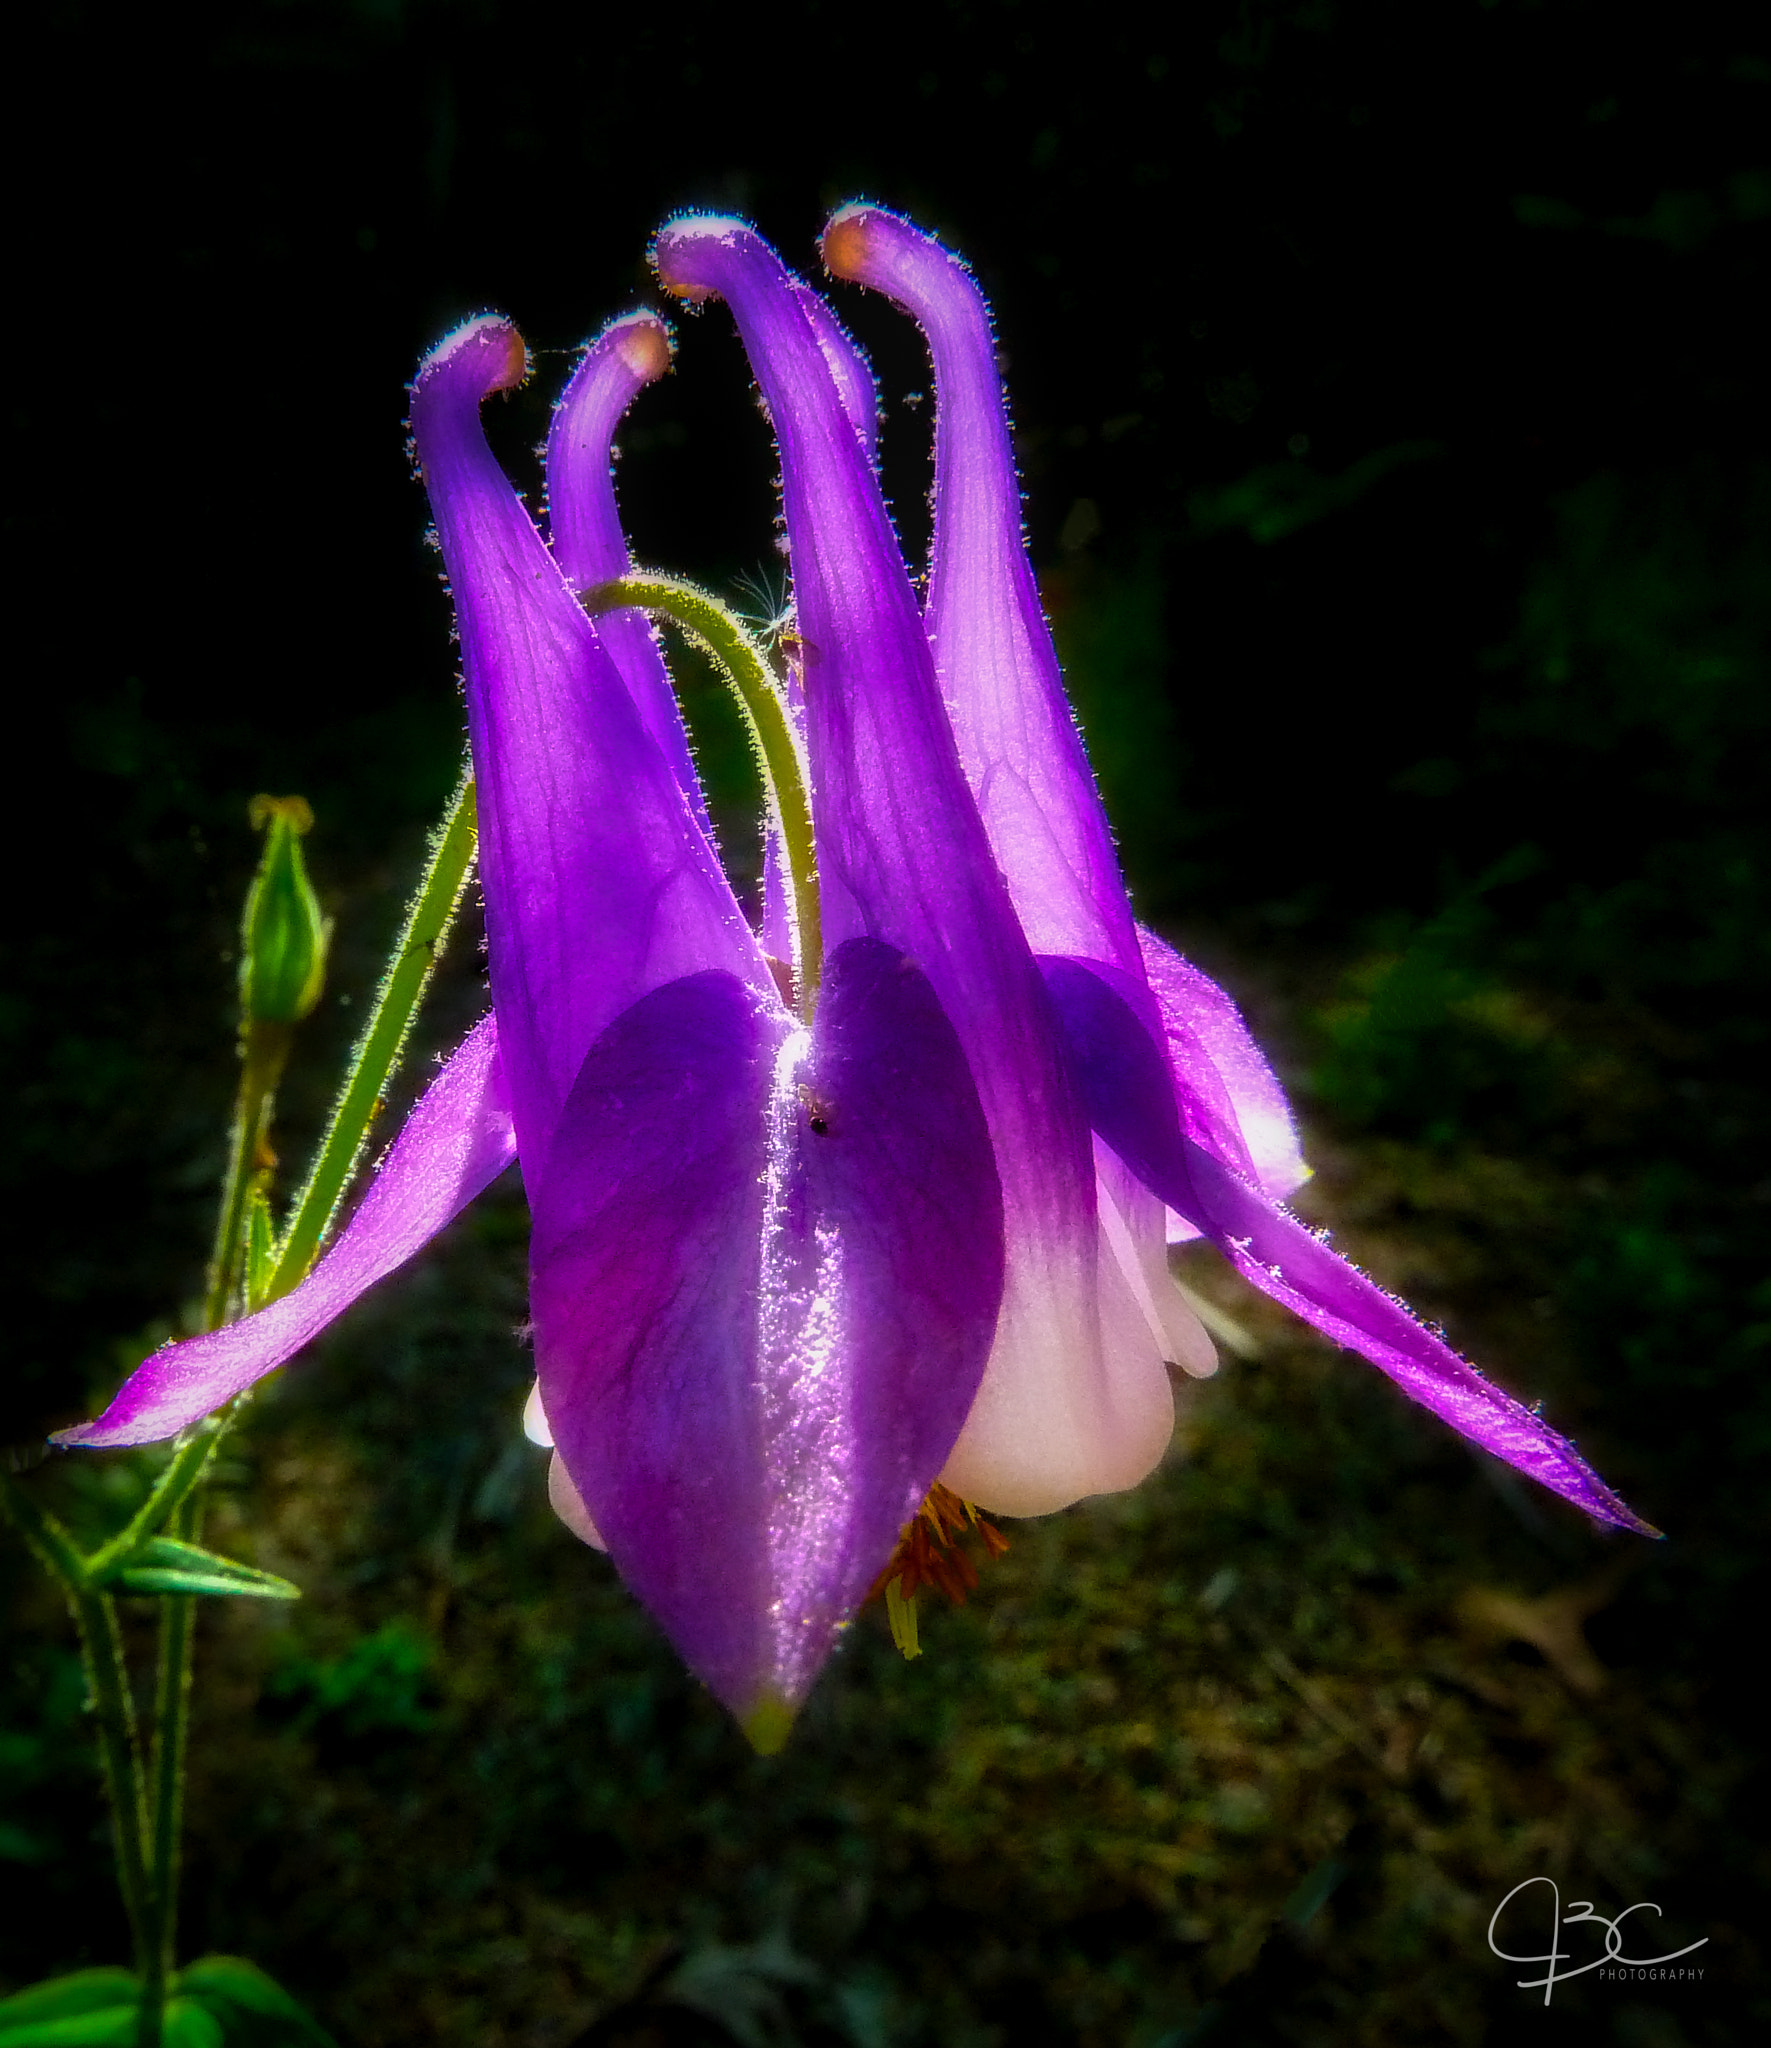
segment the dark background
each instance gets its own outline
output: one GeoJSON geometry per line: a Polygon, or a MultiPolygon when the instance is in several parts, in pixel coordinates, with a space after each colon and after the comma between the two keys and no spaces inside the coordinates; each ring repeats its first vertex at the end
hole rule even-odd
{"type": "MultiPolygon", "coordinates": [[[[286,1378],[241,1435],[214,1526],[309,1589],[297,1612],[207,1618],[187,1942],[254,1954],[351,2042],[1131,2043],[1560,2038],[1654,2048],[1755,2037],[1767,2021],[1760,1748],[1771,1108],[1765,1090],[1771,37],[1760,9],[1589,4],[1197,5],[1136,36],[1112,15],[988,3],[889,16],[809,3],[766,11],[247,1],[158,11],[47,5],[14,33],[9,179],[11,858],[0,1009],[8,1065],[5,1436],[25,1462],[167,1329],[199,1284],[229,1094],[233,925],[255,852],[244,809],[261,787],[311,798],[313,871],[338,928],[330,991],[284,1097],[287,1155],[307,1145],[459,755],[448,618],[402,446],[403,380],[452,321],[494,305],[522,323],[538,376],[492,423],[523,487],[571,348],[647,294],[646,239],[673,207],[742,209],[801,264],[829,205],[862,194],[908,210],[971,257],[994,304],[1017,419],[1033,548],[1140,908],[1236,992],[1297,1093],[1317,1165],[1307,1212],[1560,1425],[1672,1540],[1626,1547],[1497,1473],[1193,1254],[1187,1276],[1245,1324],[1251,1346],[1189,1410],[1182,1457],[1139,1494],[1025,1528],[970,1609],[924,1618],[929,1655],[906,1667],[867,1617],[780,1764],[753,1761],[607,1574],[556,1531],[512,1431],[524,1384],[521,1192],[505,1188],[286,1378]],[[1539,1871],[1607,1913],[1652,1897],[1672,1947],[1709,1935],[1700,1986],[1567,1986],[1545,2014],[1486,1949],[1493,1905],[1539,1871]]],[[[0,1745],[0,1986],[121,1952],[71,1650],[53,1599],[19,1577],[0,1745]]],[[[619,481],[638,557],[721,585],[772,565],[772,457],[727,318],[680,319],[678,373],[635,406],[619,481]]],[[[887,483],[912,560],[926,537],[926,377],[915,333],[878,302],[835,288],[883,381],[887,483]]],[[[715,695],[687,680],[732,865],[753,864],[742,757],[715,695]]],[[[94,1525],[135,1498],[151,1460],[47,1465],[29,1483],[94,1525]]],[[[465,931],[424,1031],[440,1047],[477,1014],[477,957],[465,931]]]]}

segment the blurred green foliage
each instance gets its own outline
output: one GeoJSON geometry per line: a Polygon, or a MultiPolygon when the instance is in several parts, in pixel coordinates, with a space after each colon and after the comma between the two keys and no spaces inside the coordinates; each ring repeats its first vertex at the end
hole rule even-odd
{"type": "Polygon", "coordinates": [[[291,1733],[304,1734],[327,1722],[349,1737],[379,1734],[424,1733],[436,1718],[425,1702],[435,1653],[433,1644],[409,1622],[397,1617],[366,1634],[334,1658],[314,1658],[292,1644],[287,1654],[270,1669],[263,1686],[266,1701],[292,1704],[291,1733]]]}
{"type": "Polygon", "coordinates": [[[1433,442],[1408,442],[1372,451],[1336,475],[1326,476],[1296,459],[1255,469],[1235,482],[1194,492],[1187,504],[1194,532],[1203,536],[1227,530],[1242,530],[1258,543],[1274,543],[1355,503],[1385,477],[1399,469],[1444,452],[1433,442]]]}

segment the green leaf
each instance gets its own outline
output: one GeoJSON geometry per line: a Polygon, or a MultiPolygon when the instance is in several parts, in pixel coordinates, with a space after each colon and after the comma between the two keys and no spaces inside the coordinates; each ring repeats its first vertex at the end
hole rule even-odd
{"type": "Polygon", "coordinates": [[[117,1593],[134,1594],[228,1595],[287,1600],[300,1598],[300,1589],[287,1580],[206,1551],[199,1546],[168,1537],[156,1537],[141,1547],[127,1564],[109,1574],[106,1581],[117,1593]]]}
{"type": "Polygon", "coordinates": [[[129,1970],[119,1967],[91,1968],[33,1985],[0,2000],[0,2039],[9,2039],[8,2031],[27,2023],[87,2014],[133,2002],[139,1995],[138,1978],[129,1970]]]}
{"type": "Polygon", "coordinates": [[[229,2038],[218,2018],[196,2000],[181,1996],[170,2000],[165,2011],[162,2038],[162,2048],[225,2048],[229,2038]]]}
{"type": "Polygon", "coordinates": [[[249,1960],[215,1955],[196,1962],[178,1974],[179,1995],[198,2001],[220,2021],[226,2048],[335,2048],[331,2038],[301,2005],[249,1960]]]}
{"type": "MultiPolygon", "coordinates": [[[[129,2003],[35,2019],[14,2026],[0,2009],[0,2048],[135,2048],[139,2008],[132,1995],[129,2003]]],[[[194,2040],[189,2048],[202,2048],[194,2040]]]]}

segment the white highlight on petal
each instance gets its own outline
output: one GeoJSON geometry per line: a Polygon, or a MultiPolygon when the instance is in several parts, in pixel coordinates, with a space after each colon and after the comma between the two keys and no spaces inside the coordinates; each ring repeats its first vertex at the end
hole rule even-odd
{"type": "Polygon", "coordinates": [[[581,1497],[567,1472],[563,1461],[556,1450],[550,1461],[548,1480],[549,1506],[569,1530],[589,1547],[605,1553],[608,1547],[597,1530],[581,1497]]]}
{"type": "Polygon", "coordinates": [[[541,1448],[554,1448],[554,1438],[542,1402],[540,1385],[538,1379],[527,1397],[522,1416],[522,1431],[529,1442],[541,1448]]]}
{"type": "Polygon", "coordinates": [[[1166,1210],[1166,1243],[1174,1245],[1199,1241],[1204,1234],[1174,1210],[1166,1210]]]}
{"type": "Polygon", "coordinates": [[[1313,1177],[1314,1171],[1301,1156],[1296,1125],[1283,1105],[1276,1106],[1233,1083],[1231,1091],[1238,1122],[1263,1190],[1278,1199],[1288,1195],[1313,1177]]]}

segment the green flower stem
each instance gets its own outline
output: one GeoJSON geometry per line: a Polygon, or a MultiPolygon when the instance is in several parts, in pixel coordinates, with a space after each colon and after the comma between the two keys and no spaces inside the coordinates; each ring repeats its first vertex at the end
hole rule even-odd
{"type": "MultiPolygon", "coordinates": [[[[59,1521],[0,1469],[0,1500],[69,1601],[81,1645],[113,1823],[119,1882],[132,1931],[141,1986],[136,2048],[161,2048],[176,1958],[177,1899],[194,1638],[194,1600],[188,1595],[160,1594],[151,1799],[114,1601],[102,1582],[160,1533],[193,1542],[201,1528],[201,1490],[236,1403],[188,1430],[131,1522],[87,1557],[59,1521]]],[[[464,777],[446,816],[315,1162],[272,1263],[267,1256],[263,1209],[272,1160],[267,1144],[275,1091],[290,1050],[293,1022],[248,1017],[241,1029],[242,1068],[203,1315],[208,1330],[285,1292],[305,1275],[364,1149],[368,1131],[470,873],[477,837],[473,784],[464,777]]]]}
{"type": "Polygon", "coordinates": [[[746,717],[771,813],[789,870],[798,958],[794,963],[796,993],[802,1018],[811,1021],[821,972],[821,932],[815,848],[807,772],[800,743],[767,655],[735,614],[717,598],[688,582],[638,571],[580,594],[580,602],[592,616],[629,606],[666,618],[710,654],[727,678],[746,717]]]}
{"type": "Polygon", "coordinates": [[[275,1300],[304,1278],[361,1157],[383,1091],[401,1053],[415,1011],[467,883],[477,840],[477,817],[472,779],[464,777],[431,847],[431,856],[382,984],[368,1025],[353,1054],[351,1065],[320,1148],[276,1252],[276,1264],[263,1299],[275,1300]]]}
{"type": "Polygon", "coordinates": [[[214,1331],[228,1320],[235,1298],[249,1197],[269,1165],[266,1144],[275,1091],[288,1057],[293,1034],[291,1025],[254,1020],[241,1027],[242,1064],[216,1236],[208,1273],[202,1328],[214,1331]]]}
{"type": "MultiPolygon", "coordinates": [[[[151,1862],[147,1877],[148,1916],[141,1964],[142,1988],[137,2048],[160,2048],[166,2003],[176,1964],[176,1939],[186,1750],[193,1669],[195,1600],[190,1596],[162,1595],[160,1601],[149,1843],[151,1862]]],[[[174,1509],[167,1532],[193,1542],[200,1534],[201,1492],[194,1487],[174,1509]]]]}
{"type": "MultiPolygon", "coordinates": [[[[464,777],[447,814],[324,1138],[263,1288],[243,1273],[253,1199],[269,1170],[268,1133],[275,1088],[287,1056],[292,1027],[255,1019],[244,1027],[245,1057],[204,1323],[218,1328],[234,1307],[254,1308],[286,1291],[304,1276],[361,1156],[373,1117],[466,884],[478,835],[473,784],[464,777]]],[[[176,1957],[178,1887],[194,1639],[194,1600],[187,1595],[161,1595],[150,1812],[136,1750],[137,1863],[145,1841],[150,1862],[140,1874],[138,1940],[142,1988],[137,2048],[160,2048],[176,1957]]],[[[203,1481],[230,1414],[225,1411],[190,1432],[136,1518],[93,1560],[113,1564],[160,1529],[193,1542],[200,1530],[203,1481]]]]}
{"type": "Polygon", "coordinates": [[[145,1859],[146,1803],[140,1746],[114,1601],[92,1582],[87,1561],[69,1531],[6,1472],[0,1470],[0,1497],[34,1555],[61,1587],[69,1605],[79,1639],[91,1706],[98,1726],[101,1767],[112,1820],[119,1884],[132,1932],[138,1971],[147,1964],[150,1919],[149,1890],[145,1859]]]}
{"type": "Polygon", "coordinates": [[[112,1818],[120,1887],[133,1934],[138,1969],[145,1972],[150,1962],[151,1893],[144,1852],[147,1829],[145,1788],[139,1739],[114,1599],[102,1589],[85,1588],[70,1596],[99,1732],[102,1766],[112,1818]]]}

